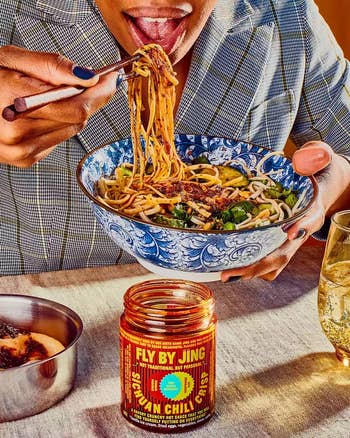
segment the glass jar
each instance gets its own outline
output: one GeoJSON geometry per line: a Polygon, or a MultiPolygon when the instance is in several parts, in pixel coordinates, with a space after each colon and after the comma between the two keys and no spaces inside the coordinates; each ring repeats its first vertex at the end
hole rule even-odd
{"type": "Polygon", "coordinates": [[[144,281],[129,288],[124,295],[124,312],[120,319],[120,371],[122,400],[121,405],[122,414],[130,421],[139,426],[153,431],[172,432],[194,427],[208,420],[214,414],[215,396],[215,352],[216,316],[214,310],[214,300],[212,292],[207,286],[195,282],[167,279],[144,281]]]}

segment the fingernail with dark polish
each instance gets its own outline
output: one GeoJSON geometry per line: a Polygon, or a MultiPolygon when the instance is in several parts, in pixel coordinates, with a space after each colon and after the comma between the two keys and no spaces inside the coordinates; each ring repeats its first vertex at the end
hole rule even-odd
{"type": "Polygon", "coordinates": [[[116,87],[118,88],[122,82],[123,81],[123,77],[122,75],[118,75],[116,82],[116,87]]]}
{"type": "Polygon", "coordinates": [[[96,75],[96,74],[93,70],[83,67],[79,66],[75,66],[72,71],[75,76],[81,79],[86,80],[90,79],[96,75]]]}
{"type": "Polygon", "coordinates": [[[299,239],[303,239],[306,235],[306,230],[304,229],[300,229],[294,239],[294,240],[299,239]]]}
{"type": "Polygon", "coordinates": [[[291,224],[287,224],[287,225],[282,226],[282,231],[286,233],[288,232],[288,230],[291,226],[291,224]]]}
{"type": "Polygon", "coordinates": [[[243,277],[239,276],[232,276],[234,277],[230,277],[227,282],[234,282],[238,281],[243,277]]]}

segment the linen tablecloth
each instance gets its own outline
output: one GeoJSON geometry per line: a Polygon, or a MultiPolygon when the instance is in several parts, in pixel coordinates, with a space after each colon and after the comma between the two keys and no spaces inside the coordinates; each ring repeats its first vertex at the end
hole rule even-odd
{"type": "MultiPolygon", "coordinates": [[[[208,423],[181,436],[189,437],[350,437],[350,371],[338,363],[333,353],[333,349],[323,334],[318,320],[317,305],[317,288],[323,248],[302,248],[279,278],[271,283],[259,279],[225,284],[217,282],[207,284],[214,290],[218,318],[217,349],[217,389],[216,414],[208,423]]],[[[118,321],[123,309],[122,300],[124,292],[132,284],[156,277],[137,264],[72,271],[64,271],[14,277],[0,278],[0,293],[16,293],[44,297],[67,305],[80,315],[84,323],[84,331],[79,344],[78,374],[74,390],[61,402],[47,411],[32,417],[0,425],[0,438],[32,437],[37,438],[142,437],[165,436],[145,431],[127,422],[121,415],[120,408],[118,321]]]]}

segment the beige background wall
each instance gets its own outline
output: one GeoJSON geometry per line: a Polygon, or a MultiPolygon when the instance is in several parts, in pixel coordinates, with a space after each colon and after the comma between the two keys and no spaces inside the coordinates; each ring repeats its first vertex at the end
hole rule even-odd
{"type": "Polygon", "coordinates": [[[343,49],[346,56],[350,58],[350,0],[315,0],[318,5],[321,13],[329,24],[339,43],[343,49]]]}

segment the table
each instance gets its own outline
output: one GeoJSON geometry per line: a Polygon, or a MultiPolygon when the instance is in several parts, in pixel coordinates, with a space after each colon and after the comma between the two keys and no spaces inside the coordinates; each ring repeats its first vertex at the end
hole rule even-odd
{"type": "MultiPolygon", "coordinates": [[[[176,436],[195,437],[339,437],[350,437],[350,370],[342,367],[335,359],[332,347],[322,333],[317,314],[317,286],[322,254],[322,248],[302,248],[279,278],[271,283],[259,279],[225,284],[218,282],[208,284],[215,292],[218,319],[217,372],[217,393],[216,414],[208,423],[192,431],[176,436]]],[[[0,293],[16,293],[33,295],[51,299],[69,306],[81,316],[85,328],[79,346],[78,374],[75,389],[60,403],[39,415],[14,422],[0,424],[0,437],[5,438],[120,437],[151,437],[164,435],[144,431],[129,423],[122,416],[119,409],[120,397],[118,355],[118,319],[122,311],[122,297],[127,288],[134,283],[157,277],[137,264],[0,278],[0,293]]]]}

